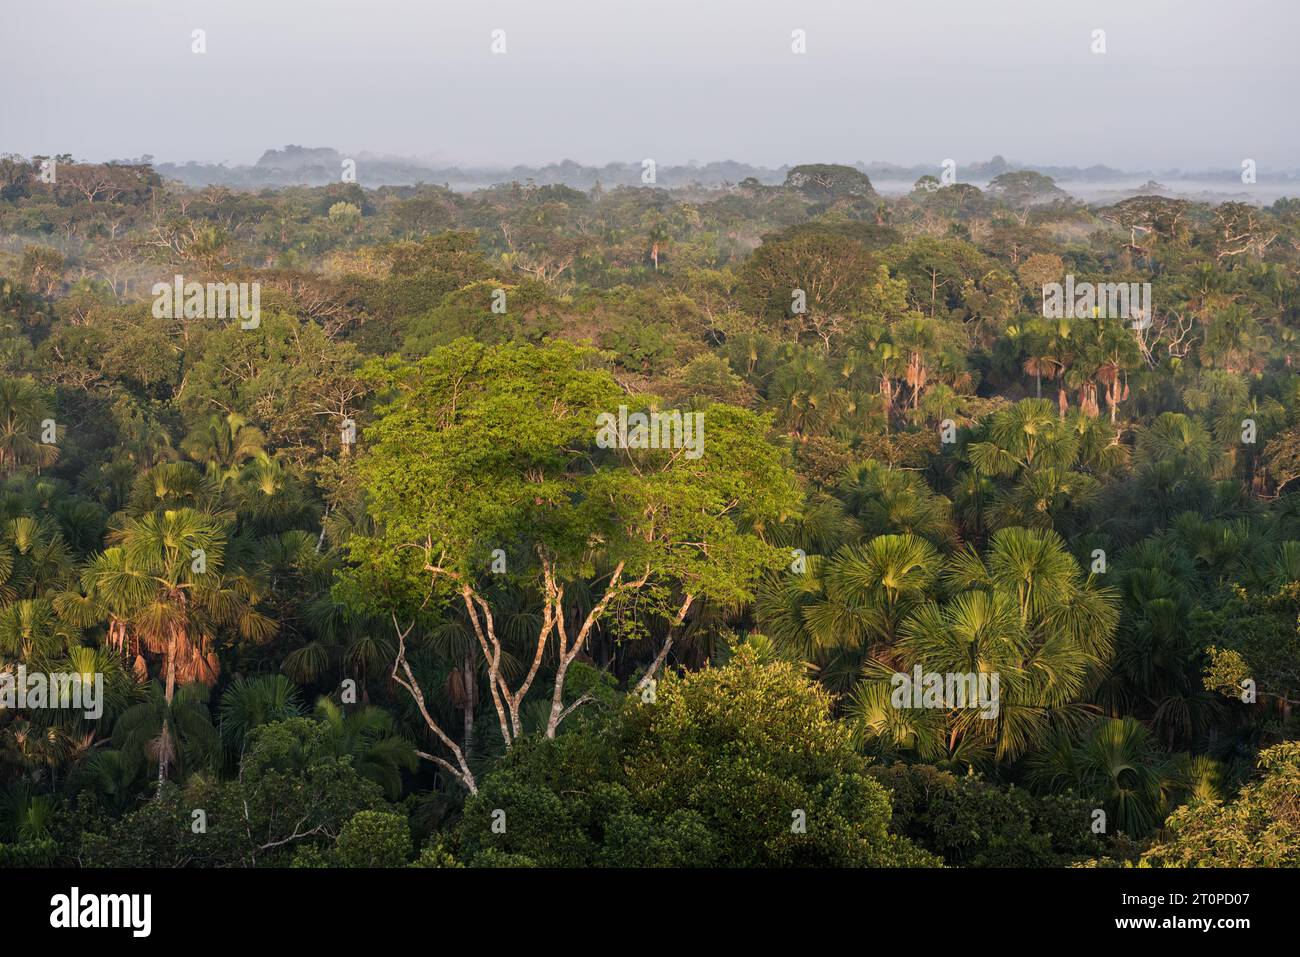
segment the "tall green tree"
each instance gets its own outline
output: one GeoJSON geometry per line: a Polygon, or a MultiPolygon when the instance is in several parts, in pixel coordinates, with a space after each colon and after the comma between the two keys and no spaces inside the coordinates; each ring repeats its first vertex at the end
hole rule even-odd
{"type": "Polygon", "coordinates": [[[698,600],[744,601],[756,576],[784,559],[782,551],[764,540],[760,530],[799,508],[799,498],[779,450],[766,440],[767,422],[750,412],[721,404],[707,407],[693,447],[635,448],[607,432],[601,442],[602,414],[618,419],[621,406],[644,406],[626,395],[590,350],[563,343],[487,348],[463,339],[413,364],[385,363],[371,372],[390,397],[366,432],[358,469],[380,532],[349,541],[361,605],[389,613],[399,640],[394,677],[420,705],[426,725],[455,761],[426,754],[472,791],[476,785],[461,748],[430,716],[406,656],[406,641],[433,600],[462,604],[483,659],[502,741],[508,748],[525,732],[521,708],[550,653],[550,706],[543,730],[549,738],[578,702],[565,701],[565,676],[597,627],[624,621],[631,609],[668,620],[671,630],[641,679],[648,683],[666,660],[676,633],[698,600]],[[520,677],[512,684],[503,668],[507,647],[494,610],[493,586],[507,580],[540,596],[541,614],[520,677]],[[570,595],[585,584],[596,598],[577,616],[570,595]]]}

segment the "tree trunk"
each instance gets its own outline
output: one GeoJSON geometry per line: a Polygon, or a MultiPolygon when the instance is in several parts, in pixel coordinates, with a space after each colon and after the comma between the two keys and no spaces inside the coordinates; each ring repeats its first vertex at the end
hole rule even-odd
{"type": "Polygon", "coordinates": [[[474,667],[473,646],[467,643],[464,659],[465,690],[466,698],[464,709],[464,752],[467,760],[472,756],[474,742],[474,729],[476,686],[476,675],[474,667]]]}
{"type": "Polygon", "coordinates": [[[160,738],[158,784],[160,796],[168,768],[168,753],[170,749],[170,729],[171,707],[174,696],[175,686],[175,646],[168,648],[167,659],[167,670],[165,686],[165,696],[166,708],[163,717],[162,732],[160,738]]]}
{"type": "MultiPolygon", "coordinates": [[[[626,586],[620,585],[625,565],[621,560],[612,573],[604,594],[589,611],[572,643],[569,642],[563,604],[563,588],[558,586],[550,566],[545,566],[545,583],[548,606],[553,605],[553,611],[547,611],[548,623],[552,624],[558,639],[558,663],[552,694],[551,710],[545,734],[548,739],[554,738],[559,724],[572,710],[589,700],[589,694],[584,694],[566,709],[563,704],[564,683],[568,667],[582,650],[608,605],[626,586]]],[[[645,576],[637,582],[629,584],[634,590],[644,585],[649,576],[648,566],[645,576]]]]}
{"type": "Polygon", "coordinates": [[[445,759],[422,750],[416,752],[419,756],[436,764],[462,783],[471,794],[478,794],[476,780],[465,758],[465,753],[442,729],[429,712],[423,693],[406,658],[405,640],[414,627],[414,621],[403,630],[393,614],[393,624],[398,637],[398,647],[393,666],[392,678],[410,693],[427,726],[456,759],[455,765],[445,759]]]}
{"type": "Polygon", "coordinates": [[[559,724],[564,714],[563,705],[563,690],[568,667],[572,659],[562,654],[558,665],[552,693],[552,703],[545,734],[547,738],[554,738],[559,724]]]}
{"type": "Polygon", "coordinates": [[[677,631],[684,622],[693,602],[694,595],[687,594],[680,609],[669,628],[664,643],[656,657],[648,669],[636,685],[636,690],[640,691],[654,680],[654,676],[664,663],[673,645],[677,631]]]}

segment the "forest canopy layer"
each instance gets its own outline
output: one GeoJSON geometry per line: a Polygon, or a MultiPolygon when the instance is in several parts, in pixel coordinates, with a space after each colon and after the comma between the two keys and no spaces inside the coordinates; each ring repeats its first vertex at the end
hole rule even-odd
{"type": "Polygon", "coordinates": [[[1293,708],[1300,699],[1300,200],[1210,205],[1148,194],[1100,207],[1074,201],[1042,173],[1008,170],[982,189],[924,176],[909,195],[884,199],[858,168],[796,165],[777,186],[750,179],[712,189],[508,184],[461,194],[439,186],[200,189],[165,180],[148,165],[5,156],[0,161],[0,856],[4,865],[175,866],[1272,866],[1300,864],[1300,746],[1293,708]],[[60,699],[59,675],[86,691],[76,704],[60,699]]]}

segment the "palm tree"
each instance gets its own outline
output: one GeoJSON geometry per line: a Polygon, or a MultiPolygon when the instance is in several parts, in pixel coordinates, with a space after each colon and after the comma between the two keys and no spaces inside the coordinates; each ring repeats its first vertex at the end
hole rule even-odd
{"type": "Polygon", "coordinates": [[[330,592],[328,572],[333,570],[333,564],[324,564],[327,573],[317,592],[302,602],[300,615],[306,641],[286,654],[280,668],[291,679],[305,685],[313,684],[328,672],[353,677],[363,690],[368,677],[390,671],[396,650],[381,622],[355,614],[330,592]]]}
{"type": "Polygon", "coordinates": [[[876,737],[888,737],[897,745],[907,745],[926,759],[949,757],[969,764],[987,758],[991,736],[982,732],[986,723],[974,701],[968,709],[949,714],[944,711],[893,708],[888,698],[893,674],[919,664],[927,673],[999,675],[998,704],[1000,711],[1016,701],[1016,683],[1029,648],[1028,634],[1011,597],[1004,592],[967,591],[942,605],[934,601],[923,602],[901,625],[897,662],[869,667],[855,692],[852,711],[876,737]]]}
{"type": "Polygon", "coordinates": [[[1127,370],[1140,364],[1141,356],[1136,340],[1123,323],[1108,319],[1088,319],[1075,329],[1081,352],[1075,362],[1076,382],[1089,397],[1085,405],[1085,412],[1094,417],[1098,412],[1095,398],[1098,386],[1102,387],[1109,410],[1111,423],[1116,421],[1119,403],[1128,395],[1124,380],[1127,370]]]}
{"type": "Polygon", "coordinates": [[[917,748],[925,756],[945,751],[949,757],[969,762],[990,754],[997,760],[1018,758],[1043,741],[1055,725],[1077,726],[1088,710],[1080,701],[1099,681],[1110,651],[1118,616],[1116,595],[1087,581],[1059,536],[1050,530],[1011,528],[995,532],[983,556],[970,547],[951,556],[941,577],[951,599],[941,604],[931,599],[917,604],[900,624],[896,653],[866,668],[850,708],[866,735],[917,748]],[[999,675],[999,696],[996,717],[974,707],[939,713],[911,711],[901,714],[888,706],[892,674],[917,665],[927,672],[999,675]]]}
{"type": "Polygon", "coordinates": [[[63,652],[68,636],[57,616],[53,605],[48,599],[21,599],[0,608],[0,651],[12,658],[31,664],[48,662],[63,652]]]}
{"type": "Polygon", "coordinates": [[[143,697],[143,689],[133,675],[123,667],[122,659],[109,649],[79,645],[69,649],[52,670],[80,675],[84,686],[93,683],[99,675],[103,677],[102,715],[96,719],[86,719],[83,711],[73,710],[63,718],[71,728],[108,729],[118,716],[143,697]]]}
{"type": "Polygon", "coordinates": [[[260,675],[253,677],[239,677],[223,692],[219,709],[220,735],[228,750],[233,751],[242,746],[249,732],[260,725],[300,716],[304,713],[299,689],[283,675],[260,675]]]}
{"type": "Polygon", "coordinates": [[[915,603],[920,601],[934,583],[939,570],[940,558],[938,551],[928,542],[913,535],[880,535],[863,545],[846,546],[837,552],[828,566],[826,575],[827,595],[836,606],[853,609],[855,618],[870,636],[890,643],[895,636],[898,624],[915,603]]]}
{"type": "Polygon", "coordinates": [[[987,531],[989,513],[998,489],[993,479],[983,475],[973,469],[963,469],[954,479],[951,489],[954,514],[958,521],[963,538],[967,540],[982,540],[987,531]]]}
{"type": "Polygon", "coordinates": [[[47,422],[52,422],[52,411],[38,385],[31,380],[0,378],[0,472],[10,476],[26,465],[33,465],[38,469],[51,465],[59,458],[58,444],[41,440],[47,422]]]}
{"type": "Polygon", "coordinates": [[[846,408],[846,394],[836,387],[832,373],[823,360],[806,349],[776,370],[767,395],[775,410],[777,425],[799,439],[810,433],[832,429],[846,408]]]}
{"type": "MultiPolygon", "coordinates": [[[[1026,526],[1053,528],[1062,520],[1064,513],[1084,514],[1102,488],[1095,475],[1112,472],[1127,460],[1127,451],[1119,442],[1115,428],[1078,410],[1060,416],[1048,400],[1026,399],[992,414],[979,432],[979,441],[970,442],[964,451],[976,474],[993,479],[1014,479],[1014,485],[1003,482],[993,495],[993,509],[979,518],[995,527],[1026,526]]],[[[958,500],[966,500],[967,494],[957,494],[958,500]]]]}
{"type": "Polygon", "coordinates": [[[1048,331],[1047,320],[1040,317],[1032,317],[1022,325],[1012,325],[1007,328],[1005,334],[1012,345],[1016,347],[1018,354],[1024,356],[1021,366],[1025,374],[1035,376],[1035,398],[1042,398],[1042,380],[1044,375],[1053,376],[1054,370],[1050,355],[1045,355],[1047,349],[1048,331]]]}
{"type": "Polygon", "coordinates": [[[1036,787],[1052,791],[1067,787],[1075,789],[1085,798],[1098,802],[1106,811],[1108,828],[1137,837],[1147,836],[1160,823],[1167,809],[1166,792],[1172,783],[1165,762],[1146,728],[1132,717],[1099,721],[1080,742],[1073,745],[1063,733],[1051,745],[1029,759],[1029,779],[1036,787]]]}
{"type": "Polygon", "coordinates": [[[225,416],[211,416],[207,422],[191,431],[181,444],[182,449],[188,457],[202,465],[222,484],[236,476],[242,466],[251,461],[265,458],[265,436],[260,429],[250,425],[242,415],[232,411],[225,416]]]}
{"type": "Polygon", "coordinates": [[[1169,535],[1147,540],[1126,551],[1114,570],[1124,601],[1112,667],[1096,698],[1114,717],[1124,713],[1146,721],[1170,749],[1191,744],[1222,708],[1219,697],[1205,688],[1202,679],[1204,649],[1191,622],[1195,594],[1201,585],[1190,557],[1169,535]]]}
{"type": "Polygon", "coordinates": [[[1233,373],[1247,372],[1258,374],[1263,371],[1273,344],[1269,337],[1263,333],[1259,320],[1243,304],[1222,305],[1225,296],[1211,296],[1202,312],[1203,339],[1199,351],[1200,361],[1207,367],[1225,369],[1233,373]]]}
{"type": "Polygon", "coordinates": [[[1086,513],[1101,491],[1101,483],[1088,474],[1067,470],[1063,471],[1048,467],[1026,472],[1014,485],[997,493],[989,518],[991,526],[997,528],[1018,526],[1050,529],[1062,527],[1066,510],[1086,513]]]}
{"type": "Polygon", "coordinates": [[[648,232],[649,250],[655,272],[659,267],[659,259],[661,248],[669,242],[670,234],[666,223],[660,219],[656,219],[650,226],[648,232]]]}
{"type": "Polygon", "coordinates": [[[1258,493],[1263,490],[1261,480],[1266,473],[1257,473],[1256,466],[1259,452],[1273,435],[1287,425],[1287,410],[1275,398],[1254,396],[1247,401],[1223,408],[1214,418],[1213,427],[1215,436],[1228,451],[1227,459],[1235,464],[1240,461],[1244,467],[1244,479],[1253,492],[1258,493]],[[1254,443],[1243,443],[1243,430],[1249,421],[1254,432],[1254,443]]]}
{"type": "Polygon", "coordinates": [[[830,557],[808,556],[803,574],[782,573],[767,577],[758,589],[755,609],[756,621],[778,651],[787,658],[815,662],[831,687],[849,687],[869,653],[888,660],[899,623],[936,583],[941,564],[939,552],[929,542],[912,534],[878,536],[866,542],[843,546],[830,557]]]}
{"type": "Polygon", "coordinates": [[[221,483],[218,479],[200,472],[193,464],[182,462],[160,464],[140,473],[133,482],[124,511],[129,515],[137,517],[152,512],[156,513],[172,509],[193,509],[225,518],[233,518],[233,512],[224,506],[221,483]]]}
{"type": "Polygon", "coordinates": [[[889,468],[873,459],[847,468],[841,476],[836,492],[850,514],[856,516],[866,536],[894,533],[913,534],[940,545],[952,541],[955,535],[952,520],[950,501],[932,491],[917,472],[889,468]]]}
{"type": "Polygon", "coordinates": [[[1190,477],[1209,477],[1219,464],[1222,454],[1209,432],[1199,420],[1179,413],[1166,412],[1160,414],[1149,426],[1138,433],[1136,445],[1135,461],[1139,472],[1150,471],[1162,463],[1169,463],[1177,473],[1190,477]]]}
{"type": "Polygon", "coordinates": [[[106,513],[104,508],[96,502],[78,498],[62,498],[55,503],[52,510],[57,520],[65,542],[77,555],[86,555],[101,548],[106,524],[106,513]]]}
{"type": "Polygon", "coordinates": [[[382,786],[391,800],[399,799],[401,792],[401,770],[414,771],[418,765],[418,756],[415,747],[409,740],[397,733],[393,716],[386,710],[368,705],[348,711],[330,699],[322,697],[317,701],[316,716],[328,729],[330,743],[335,754],[351,756],[358,773],[382,786]]]}
{"type": "Polygon", "coordinates": [[[280,531],[288,527],[315,524],[308,515],[308,503],[298,480],[276,460],[264,456],[250,462],[242,468],[234,478],[235,486],[233,495],[241,518],[246,518],[260,531],[280,531]]]}
{"type": "Polygon", "coordinates": [[[1076,463],[1080,444],[1077,430],[1070,428],[1048,400],[1026,399],[991,415],[982,429],[982,440],[969,444],[966,451],[972,465],[981,475],[1010,477],[1023,470],[1038,467],[1071,468],[1076,463]]]}
{"type": "Polygon", "coordinates": [[[922,393],[926,390],[930,375],[928,366],[938,338],[938,327],[932,317],[928,319],[918,318],[900,320],[891,327],[892,340],[906,357],[906,367],[903,378],[911,391],[910,400],[913,409],[918,407],[922,393]]]}
{"type": "Polygon", "coordinates": [[[1065,318],[1046,320],[1035,364],[1047,378],[1056,381],[1058,392],[1057,405],[1059,417],[1064,418],[1069,408],[1066,386],[1066,375],[1076,360],[1078,348],[1073,336],[1073,320],[1065,318]]]}
{"type": "Polygon", "coordinates": [[[79,790],[92,790],[99,798],[102,806],[119,815],[124,814],[136,804],[137,796],[146,784],[146,777],[142,764],[122,751],[114,749],[97,750],[77,767],[72,780],[73,786],[79,790]]]}
{"type": "Polygon", "coordinates": [[[114,727],[113,746],[124,754],[129,767],[139,767],[157,761],[159,770],[157,780],[160,787],[167,776],[168,769],[174,766],[182,776],[200,768],[218,769],[221,761],[220,737],[212,724],[208,708],[209,688],[201,682],[188,683],[177,689],[166,689],[155,680],[149,687],[147,700],[129,709],[119,718],[114,727]]]}
{"type": "Polygon", "coordinates": [[[49,837],[57,809],[57,802],[53,796],[40,794],[27,782],[13,782],[0,791],[0,835],[8,842],[34,842],[49,837]]]}
{"type": "Polygon", "coordinates": [[[56,523],[45,517],[39,519],[25,515],[0,523],[0,544],[5,554],[0,557],[0,572],[8,570],[15,595],[30,598],[42,596],[68,582],[74,571],[74,559],[56,523]]]}
{"type": "MultiPolygon", "coordinates": [[[[83,595],[62,595],[61,611],[77,624],[91,624],[96,618],[109,624],[109,643],[161,658],[164,703],[170,707],[178,682],[215,682],[220,666],[214,648],[222,628],[230,628],[246,639],[262,641],[274,631],[274,623],[256,610],[257,592],[251,580],[235,572],[223,573],[226,539],[222,522],[190,509],[177,509],[131,519],[111,537],[116,544],[92,561],[82,579],[83,595]]],[[[166,738],[169,729],[163,724],[159,766],[159,783],[165,780],[172,749],[166,738]]]]}

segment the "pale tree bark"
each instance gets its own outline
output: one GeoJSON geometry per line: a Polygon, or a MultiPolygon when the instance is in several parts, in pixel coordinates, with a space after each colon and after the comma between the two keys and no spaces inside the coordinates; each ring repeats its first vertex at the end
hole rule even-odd
{"type": "MultiPolygon", "coordinates": [[[[542,554],[544,586],[543,620],[538,632],[529,669],[517,688],[512,689],[501,671],[503,647],[495,627],[495,620],[489,603],[463,576],[438,564],[426,564],[425,570],[434,575],[448,578],[457,583],[474,634],[487,664],[489,691],[497,714],[500,733],[507,750],[524,732],[521,710],[523,702],[533,685],[540,670],[550,638],[564,624],[563,591],[557,583],[551,561],[542,554]]],[[[629,587],[638,587],[648,580],[648,569],[645,577],[630,585],[620,583],[623,567],[621,562],[614,573],[602,599],[588,616],[578,639],[571,645],[562,631],[560,643],[560,662],[553,694],[562,697],[565,674],[597,620],[617,594],[629,587]]],[[[553,736],[557,720],[553,709],[552,718],[548,723],[548,736],[553,736]]]]}
{"type": "Polygon", "coordinates": [[[636,686],[636,691],[641,691],[654,680],[654,676],[663,665],[673,645],[677,632],[683,623],[694,601],[694,595],[688,593],[684,596],[684,600],[670,626],[663,645],[651,665],[636,686]]]}
{"type": "Polygon", "coordinates": [[[406,638],[414,627],[414,621],[403,630],[393,615],[393,624],[398,637],[398,651],[394,661],[392,676],[394,680],[411,694],[426,725],[455,758],[456,766],[438,756],[417,750],[419,756],[441,767],[464,785],[471,794],[477,794],[477,783],[461,748],[443,730],[429,712],[423,693],[406,658],[406,638]]]}
{"type": "Polygon", "coordinates": [[[603,596],[588,613],[574,639],[570,644],[563,608],[564,589],[556,582],[550,565],[544,563],[544,581],[547,603],[554,606],[554,618],[559,636],[559,657],[552,695],[551,709],[545,734],[547,738],[554,738],[559,724],[565,717],[590,697],[585,694],[566,709],[563,704],[564,684],[568,669],[585,645],[596,622],[603,614],[611,602],[620,592],[640,588],[648,579],[649,571],[640,579],[625,586],[619,585],[625,566],[621,561],[615,569],[603,596]]]}
{"type": "MultiPolygon", "coordinates": [[[[542,618],[528,670],[518,686],[512,689],[502,670],[504,650],[490,604],[465,576],[439,562],[427,561],[423,569],[434,577],[452,581],[460,595],[475,638],[486,665],[488,687],[502,740],[507,750],[525,733],[520,710],[539,673],[552,635],[557,635],[557,669],[551,693],[551,708],[544,734],[553,739],[559,726],[566,717],[591,698],[587,693],[565,707],[564,688],[569,668],[585,646],[593,630],[615,600],[646,585],[652,572],[648,564],[639,579],[624,580],[625,562],[615,566],[601,599],[589,610],[576,634],[571,639],[564,605],[565,591],[558,579],[553,561],[541,552],[543,604],[542,618]]],[[[406,659],[405,641],[415,623],[401,629],[394,615],[393,623],[399,639],[399,650],[392,677],[412,695],[427,726],[452,753],[457,763],[421,752],[421,756],[441,766],[476,794],[476,784],[464,755],[473,744],[473,699],[475,685],[472,650],[467,651],[465,661],[469,699],[465,712],[464,749],[458,747],[430,715],[422,693],[406,659]]],[[[653,674],[666,658],[676,630],[683,622],[694,598],[688,594],[670,627],[668,638],[649,674],[653,674]]]]}
{"type": "Polygon", "coordinates": [[[514,740],[508,722],[508,706],[502,695],[502,688],[505,683],[501,676],[501,660],[502,648],[495,632],[495,626],[490,607],[460,576],[431,566],[426,566],[426,570],[436,573],[441,572],[460,582],[460,592],[476,638],[484,655],[487,666],[490,695],[498,717],[499,726],[503,741],[508,749],[514,740]]]}
{"type": "Polygon", "coordinates": [[[543,608],[543,623],[536,642],[534,655],[528,672],[518,689],[512,693],[506,683],[502,681],[503,695],[506,700],[510,714],[512,733],[517,738],[524,733],[520,714],[520,709],[524,698],[534,682],[541,665],[549,638],[557,623],[557,610],[548,604],[543,608]]]}

